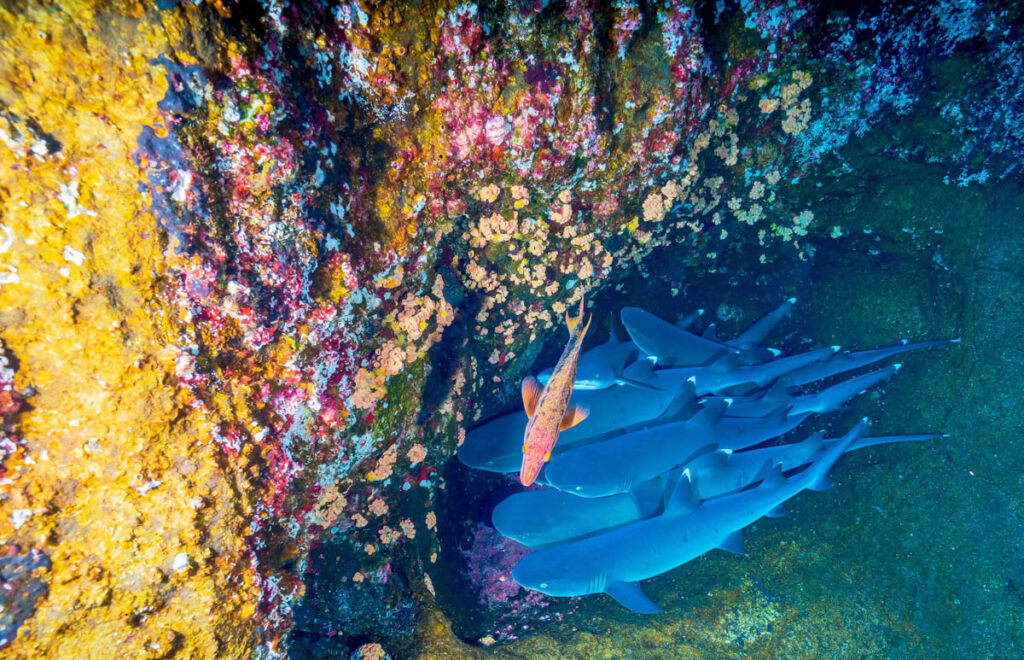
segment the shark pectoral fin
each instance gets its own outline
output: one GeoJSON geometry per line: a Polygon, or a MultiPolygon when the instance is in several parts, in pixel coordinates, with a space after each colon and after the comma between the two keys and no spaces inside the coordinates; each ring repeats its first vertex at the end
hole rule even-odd
{"type": "Polygon", "coordinates": [[[524,408],[529,419],[532,418],[541,392],[541,387],[539,381],[535,378],[531,376],[527,376],[522,380],[521,387],[524,408]]]}
{"type": "Polygon", "coordinates": [[[742,532],[739,530],[728,535],[724,541],[717,548],[736,554],[744,554],[742,532]]]}
{"type": "Polygon", "coordinates": [[[567,409],[561,421],[560,430],[564,431],[565,430],[572,427],[581,422],[589,415],[589,409],[579,405],[573,405],[567,409]]]}
{"type": "Polygon", "coordinates": [[[660,612],[661,608],[647,597],[643,592],[639,584],[635,582],[614,582],[606,586],[605,592],[626,608],[636,613],[651,614],[660,612]]]}
{"type": "Polygon", "coordinates": [[[665,515],[683,516],[693,512],[699,505],[699,501],[696,495],[696,490],[693,481],[694,480],[693,473],[689,470],[684,470],[665,506],[665,515]]]}
{"type": "Polygon", "coordinates": [[[785,517],[789,513],[784,505],[780,504],[780,505],[767,512],[765,515],[771,518],[778,518],[785,517]]]}

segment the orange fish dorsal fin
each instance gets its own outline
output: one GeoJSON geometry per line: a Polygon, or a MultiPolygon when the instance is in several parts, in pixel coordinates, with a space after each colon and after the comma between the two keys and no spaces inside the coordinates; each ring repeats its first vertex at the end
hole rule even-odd
{"type": "MultiPolygon", "coordinates": [[[[578,313],[575,317],[571,316],[567,309],[565,313],[565,318],[569,334],[572,336],[575,329],[582,317],[584,309],[584,298],[581,296],[578,313]]],[[[587,327],[589,327],[589,319],[588,321],[587,327]]]]}
{"type": "Polygon", "coordinates": [[[588,416],[590,411],[586,408],[579,405],[574,404],[567,409],[562,419],[560,427],[560,431],[563,431],[574,426],[584,420],[588,416]]]}
{"type": "Polygon", "coordinates": [[[521,387],[524,408],[527,414],[528,418],[532,418],[534,414],[541,391],[541,387],[539,381],[535,378],[531,376],[527,376],[522,380],[521,387]]]}

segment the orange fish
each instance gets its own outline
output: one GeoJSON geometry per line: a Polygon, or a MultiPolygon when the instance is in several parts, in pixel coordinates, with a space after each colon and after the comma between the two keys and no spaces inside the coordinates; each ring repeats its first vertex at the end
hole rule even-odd
{"type": "Polygon", "coordinates": [[[538,380],[530,375],[524,378],[521,385],[524,407],[529,419],[525,430],[520,480],[523,485],[530,485],[535,481],[544,463],[549,459],[560,432],[577,424],[587,417],[589,410],[578,405],[569,405],[577,368],[577,362],[584,337],[590,325],[590,316],[584,326],[579,323],[584,310],[584,302],[581,297],[578,315],[572,318],[567,310],[565,316],[570,338],[546,385],[542,388],[538,380]]]}

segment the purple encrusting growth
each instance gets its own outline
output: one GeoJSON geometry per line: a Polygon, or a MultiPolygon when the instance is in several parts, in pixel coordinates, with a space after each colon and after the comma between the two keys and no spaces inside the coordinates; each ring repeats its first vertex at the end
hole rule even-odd
{"type": "Polygon", "coordinates": [[[496,625],[493,636],[497,641],[517,639],[516,633],[521,621],[542,622],[552,620],[560,620],[565,616],[563,612],[546,611],[552,604],[552,599],[538,592],[523,589],[511,576],[511,570],[522,557],[531,552],[529,548],[503,536],[492,527],[481,523],[474,528],[469,546],[461,550],[465,563],[463,574],[477,594],[479,604],[492,612],[496,625]]]}

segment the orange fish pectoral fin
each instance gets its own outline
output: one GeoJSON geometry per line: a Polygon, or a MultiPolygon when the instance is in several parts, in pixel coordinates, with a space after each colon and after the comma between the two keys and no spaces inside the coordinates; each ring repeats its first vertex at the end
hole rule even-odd
{"type": "Polygon", "coordinates": [[[545,454],[544,461],[545,462],[546,462],[550,460],[551,455],[551,451],[549,451],[545,454]]]}
{"type": "Polygon", "coordinates": [[[588,416],[590,411],[586,408],[579,405],[573,405],[567,409],[561,421],[560,431],[563,431],[576,425],[584,420],[588,416]]]}
{"type": "Polygon", "coordinates": [[[532,376],[527,376],[522,380],[521,387],[524,408],[529,419],[533,417],[540,394],[542,389],[538,380],[532,376]]]}

